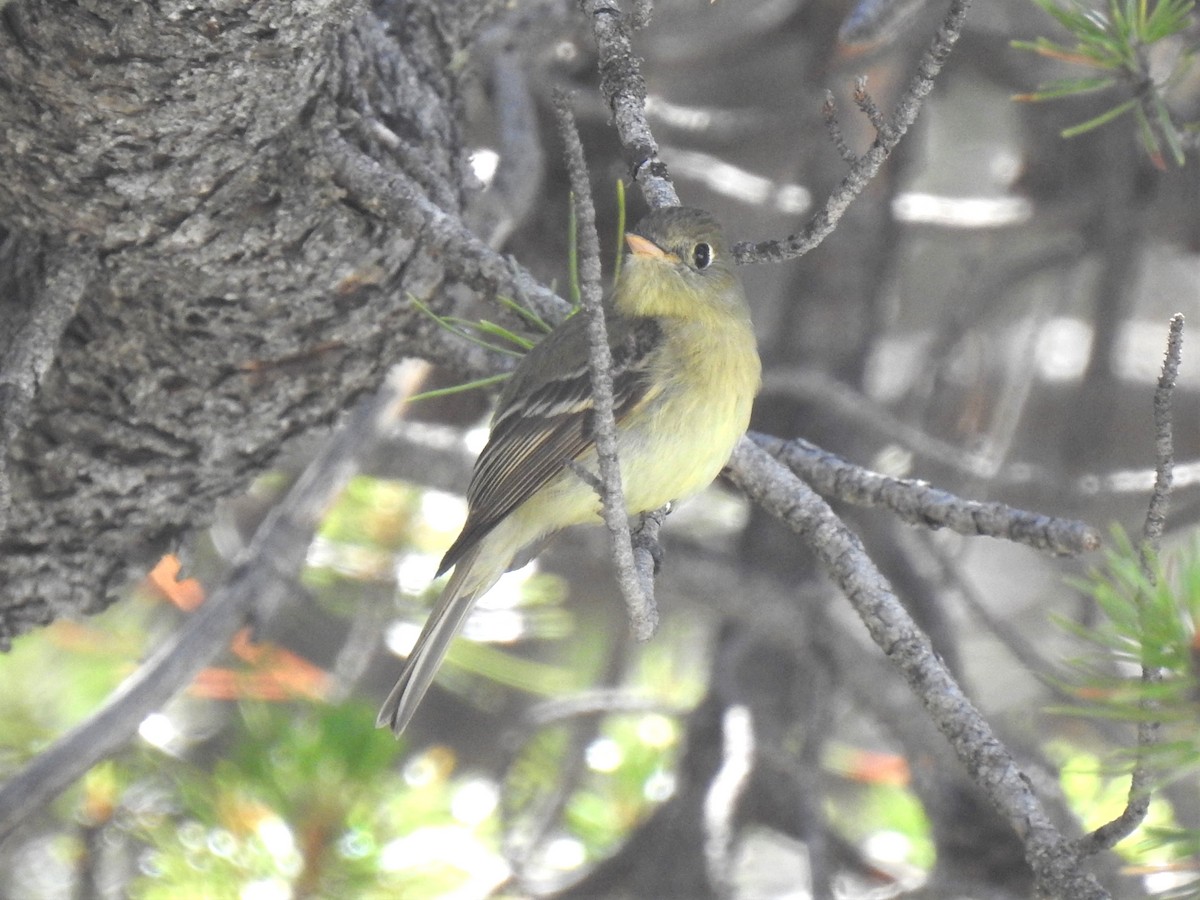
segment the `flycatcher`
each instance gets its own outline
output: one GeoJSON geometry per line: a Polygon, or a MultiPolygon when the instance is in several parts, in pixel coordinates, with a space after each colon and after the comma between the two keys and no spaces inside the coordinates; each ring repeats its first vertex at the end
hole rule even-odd
{"type": "MultiPolygon", "coordinates": [[[[761,367],[744,292],[719,226],[708,213],[689,208],[665,208],[649,213],[625,239],[630,250],[605,313],[613,360],[614,412],[625,506],[632,516],[701,491],[719,474],[748,426],[752,401],[760,386],[761,367]]],[[[477,598],[490,589],[523,549],[562,528],[601,521],[597,490],[568,465],[573,462],[594,473],[598,468],[591,422],[593,411],[585,316],[577,315],[564,321],[526,355],[507,383],[494,414],[489,441],[478,458],[468,490],[468,515],[464,528],[441,562],[438,574],[455,569],[377,718],[377,725],[401,734],[431,683],[450,642],[477,598]]]]}

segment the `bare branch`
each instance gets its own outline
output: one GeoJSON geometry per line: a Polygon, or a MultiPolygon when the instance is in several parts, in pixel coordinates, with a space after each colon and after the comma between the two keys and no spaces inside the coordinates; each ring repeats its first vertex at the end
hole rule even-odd
{"type": "Polygon", "coordinates": [[[849,205],[874,177],[884,162],[915,120],[925,97],[931,92],[936,77],[961,33],[970,0],[954,0],[930,46],[920,61],[917,74],[913,77],[885,127],[879,130],[873,144],[855,163],[834,192],[800,232],[782,241],[746,242],[734,246],[734,254],[739,263],[776,262],[801,256],[816,247],[831,233],[849,205]]]}
{"type": "Polygon", "coordinates": [[[660,531],[670,508],[668,506],[642,514],[639,525],[633,532],[632,536],[634,555],[637,570],[645,594],[652,597],[654,592],[653,588],[654,576],[662,563],[662,549],[659,540],[660,531]]]}
{"type": "MultiPolygon", "coordinates": [[[[629,23],[615,0],[581,0],[581,9],[590,21],[599,56],[600,88],[613,114],[613,122],[633,177],[641,187],[645,198],[651,207],[678,206],[679,200],[665,164],[659,157],[659,149],[645,118],[646,85],[641,72],[641,60],[634,54],[630,38],[629,23]]],[[[639,19],[645,17],[644,7],[640,7],[639,19]]]]}
{"type": "Polygon", "coordinates": [[[885,140],[891,137],[888,124],[867,90],[867,76],[859,76],[856,80],[853,98],[860,111],[865,115],[881,139],[885,140]]]}
{"type": "Polygon", "coordinates": [[[859,159],[846,143],[837,115],[837,105],[833,92],[827,89],[825,101],[822,106],[822,116],[831,139],[841,158],[849,164],[853,165],[859,159]]]}
{"type": "Polygon", "coordinates": [[[1023,840],[1027,858],[1044,894],[1090,900],[1109,896],[1093,877],[1081,871],[1076,853],[1049,817],[1007,748],[994,735],[989,724],[963,692],[862,547],[861,541],[843,524],[824,501],[780,463],[748,439],[743,439],[733,453],[730,472],[735,482],[747,495],[798,533],[832,579],[847,596],[875,642],[902,673],[973,779],[1023,840]]]}
{"type": "Polygon", "coordinates": [[[602,301],[601,271],[599,241],[584,154],[567,95],[558,93],[555,102],[560,134],[565,144],[569,177],[576,200],[575,204],[581,253],[580,266],[581,296],[584,313],[588,317],[589,361],[594,409],[592,425],[597,451],[604,522],[609,532],[612,555],[617,569],[617,577],[630,617],[632,630],[638,640],[648,640],[657,629],[658,615],[652,592],[652,579],[640,577],[635,561],[622,484],[613,401],[612,359],[602,301]]]}
{"type": "Polygon", "coordinates": [[[1165,527],[1174,475],[1173,422],[1172,400],[1182,356],[1184,317],[1177,312],[1170,320],[1166,355],[1154,397],[1153,407],[1154,412],[1156,460],[1156,477],[1143,528],[1142,562],[1145,574],[1152,577],[1151,555],[1157,556],[1165,527]]]}
{"type": "MultiPolygon", "coordinates": [[[[1140,551],[1142,573],[1151,584],[1157,581],[1157,557],[1169,506],[1174,464],[1172,399],[1181,360],[1184,318],[1180,313],[1170,319],[1167,350],[1154,398],[1154,412],[1156,459],[1156,478],[1143,527],[1143,539],[1140,551]]],[[[1096,829],[1078,842],[1079,851],[1084,857],[1108,849],[1129,835],[1143,822],[1148,812],[1155,775],[1149,763],[1149,755],[1161,739],[1161,721],[1149,715],[1138,720],[1136,738],[1136,754],[1126,806],[1116,818],[1096,829]]],[[[1143,663],[1140,680],[1143,688],[1151,690],[1162,681],[1163,670],[1143,663]]],[[[1140,592],[1136,598],[1140,624],[1144,624],[1146,597],[1140,592]]],[[[1140,704],[1143,711],[1152,715],[1158,704],[1147,696],[1140,704]]]]}
{"type": "Polygon", "coordinates": [[[485,295],[507,295],[519,300],[548,321],[559,321],[569,308],[565,301],[543,285],[519,263],[496,252],[457,217],[438,206],[412,178],[395,168],[386,168],[338,134],[331,132],[325,136],[324,149],[333,170],[333,177],[360,205],[386,221],[393,223],[444,251],[442,257],[452,274],[485,295]]]}
{"type": "Polygon", "coordinates": [[[788,440],[752,432],[752,440],[823,494],[860,506],[886,506],[907,522],[936,528],[947,527],[959,534],[1000,538],[1060,555],[1075,555],[1097,549],[1101,544],[1100,535],[1094,528],[1080,521],[1053,517],[1013,508],[1001,503],[966,500],[918,480],[894,478],[859,467],[802,439],[788,440]]]}

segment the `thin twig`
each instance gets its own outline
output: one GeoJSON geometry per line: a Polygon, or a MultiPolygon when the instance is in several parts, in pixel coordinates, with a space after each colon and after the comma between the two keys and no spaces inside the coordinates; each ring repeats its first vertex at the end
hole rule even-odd
{"type": "Polygon", "coordinates": [[[856,80],[853,96],[854,101],[860,110],[867,118],[880,137],[886,139],[888,130],[888,125],[867,89],[867,76],[860,76],[856,80]]]}
{"type": "Polygon", "coordinates": [[[842,159],[849,164],[855,164],[858,157],[846,143],[837,115],[837,103],[832,91],[827,90],[825,101],[822,106],[822,116],[827,130],[834,145],[842,159]]]}
{"type": "Polygon", "coordinates": [[[658,571],[662,558],[662,552],[659,536],[662,526],[669,511],[670,505],[642,514],[637,528],[633,530],[632,538],[635,564],[637,572],[642,584],[643,592],[648,596],[654,596],[654,576],[658,571]]]}
{"type": "Polygon", "coordinates": [[[871,146],[854,164],[837,188],[809,221],[803,230],[781,241],[745,242],[735,245],[733,253],[739,263],[777,262],[801,256],[819,245],[832,231],[850,204],[873,178],[884,162],[915,120],[925,98],[932,90],[935,79],[961,33],[970,0],[954,0],[931,44],[919,63],[918,69],[896,106],[885,128],[880,130],[871,146]]]}
{"type": "Polygon", "coordinates": [[[632,30],[640,30],[648,27],[651,23],[653,15],[653,4],[652,0],[632,0],[632,7],[629,20],[629,23],[632,30]]]}
{"type": "Polygon", "coordinates": [[[487,295],[506,295],[519,300],[548,322],[558,322],[569,310],[569,305],[515,261],[496,252],[466,226],[459,218],[444,210],[431,200],[414,180],[395,168],[385,167],[334,131],[324,138],[323,149],[333,169],[334,180],[368,211],[420,238],[432,249],[443,251],[439,257],[459,280],[487,295]]]}
{"type": "Polygon", "coordinates": [[[843,524],[824,501],[779,462],[748,439],[741,440],[734,452],[729,471],[735,483],[752,499],[799,534],[825,570],[846,595],[875,642],[897,666],[976,783],[1023,841],[1027,858],[1045,895],[1071,897],[1075,900],[1096,900],[1110,896],[1092,877],[1080,869],[1076,852],[1055,826],[1007,748],[996,737],[987,721],[969,700],[866,553],[859,539],[843,524]]]}
{"type": "Polygon", "coordinates": [[[581,256],[579,268],[583,311],[588,318],[589,362],[594,408],[591,423],[597,451],[604,521],[609,532],[612,554],[617,570],[617,579],[629,613],[632,631],[638,640],[648,640],[657,628],[658,616],[653,597],[652,579],[644,579],[638,574],[622,486],[613,400],[612,359],[603,309],[599,242],[584,152],[567,95],[556,93],[555,104],[560,133],[566,148],[566,161],[575,201],[581,256]]]}
{"type": "Polygon", "coordinates": [[[1170,319],[1167,349],[1153,402],[1155,431],[1156,477],[1143,528],[1142,564],[1145,575],[1153,575],[1154,559],[1159,552],[1167,517],[1174,474],[1173,420],[1172,402],[1182,356],[1184,317],[1178,313],[1170,319]]]}
{"type": "Polygon", "coordinates": [[[613,114],[613,123],[633,178],[640,186],[650,207],[679,206],[679,200],[665,164],[659,156],[659,149],[645,118],[646,85],[641,72],[641,61],[633,52],[628,21],[615,0],[580,0],[581,9],[591,23],[599,57],[600,89],[613,114]]]}
{"type": "Polygon", "coordinates": [[[750,438],[823,494],[860,506],[886,506],[907,522],[935,528],[946,527],[959,534],[1000,538],[1059,555],[1075,555],[1097,549],[1101,544],[1100,535],[1094,528],[1080,521],[1053,517],[1013,508],[1001,503],[966,500],[918,480],[893,478],[854,465],[802,439],[788,440],[752,432],[750,438]]]}
{"type": "Polygon", "coordinates": [[[398,368],[375,396],[358,407],[321,450],[277,507],[266,517],[234,567],[203,604],[169,640],[112,694],[95,714],[36,757],[0,787],[0,839],[8,835],[27,815],[41,808],[95,764],[130,742],[145,717],[163,706],[220,653],[247,622],[266,622],[286,597],[292,594],[315,530],[334,498],[357,470],[360,456],[399,415],[416,384],[404,366],[398,368]]]}
{"type": "MultiPolygon", "coordinates": [[[[1174,465],[1172,399],[1181,360],[1184,318],[1180,313],[1170,319],[1167,350],[1154,397],[1154,413],[1156,460],[1156,478],[1144,523],[1140,555],[1142,574],[1151,585],[1157,582],[1157,558],[1168,512],[1174,465]]],[[[1164,677],[1160,668],[1143,663],[1140,680],[1145,695],[1140,705],[1144,714],[1137,723],[1136,753],[1126,805],[1118,816],[1079,840],[1078,846],[1081,856],[1091,855],[1110,848],[1133,832],[1144,820],[1149,808],[1155,773],[1149,762],[1150,754],[1161,739],[1161,722],[1152,715],[1158,705],[1149,696],[1164,677]]],[[[1139,624],[1144,625],[1147,598],[1140,592],[1137,597],[1139,624]]]]}

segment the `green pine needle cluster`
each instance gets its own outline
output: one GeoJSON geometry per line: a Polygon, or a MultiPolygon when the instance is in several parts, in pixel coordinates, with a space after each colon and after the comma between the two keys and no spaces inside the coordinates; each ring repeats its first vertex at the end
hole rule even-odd
{"type": "MultiPolygon", "coordinates": [[[[514,357],[522,357],[537,341],[494,322],[484,319],[476,321],[438,314],[418,298],[410,294],[410,302],[420,311],[431,318],[438,326],[461,338],[491,351],[514,357]]],[[[581,302],[581,292],[578,261],[577,217],[573,192],[569,198],[568,233],[568,293],[572,308],[569,316],[579,309],[581,302]]],[[[508,372],[417,394],[410,399],[414,401],[460,393],[497,384],[508,378],[508,372]]],[[[513,298],[497,297],[498,302],[532,328],[534,333],[547,334],[554,328],[534,311],[513,298]]],[[[616,185],[618,220],[616,253],[613,278],[614,284],[621,270],[626,222],[625,190],[623,181],[618,179],[616,185]]]]}
{"type": "MultiPolygon", "coordinates": [[[[1103,567],[1096,569],[1075,585],[1095,600],[1106,621],[1092,628],[1064,620],[1062,626],[1104,653],[1076,662],[1076,670],[1083,676],[1071,691],[1086,704],[1076,714],[1130,721],[1194,722],[1200,710],[1200,646],[1197,642],[1197,626],[1200,621],[1200,544],[1163,560],[1153,560],[1147,573],[1136,548],[1122,530],[1114,528],[1112,544],[1103,567]],[[1162,679],[1144,680],[1141,676],[1142,667],[1161,671],[1162,679]]],[[[1191,742],[1196,759],[1200,763],[1200,733],[1191,742]]]]}
{"type": "Polygon", "coordinates": [[[1180,35],[1194,23],[1194,0],[1109,0],[1106,11],[1081,0],[1069,0],[1065,7],[1056,0],[1032,0],[1071,34],[1075,41],[1072,46],[1041,37],[1033,41],[1014,41],[1012,46],[1090,69],[1095,74],[1057,80],[1040,86],[1037,91],[1013,98],[1028,101],[1043,101],[1122,87],[1130,96],[1096,116],[1063,130],[1062,137],[1073,137],[1095,129],[1129,113],[1135,117],[1143,144],[1151,158],[1161,165],[1164,144],[1177,166],[1185,163],[1183,132],[1196,130],[1197,123],[1177,124],[1165,99],[1165,92],[1183,77],[1193,61],[1195,47],[1181,46],[1166,77],[1153,78],[1150,71],[1150,47],[1180,35]]]}
{"type": "MultiPolygon", "coordinates": [[[[1143,563],[1142,555],[1123,531],[1115,528],[1105,564],[1075,585],[1095,600],[1104,618],[1100,624],[1090,627],[1063,621],[1063,626],[1093,648],[1086,658],[1074,661],[1075,679],[1063,686],[1078,702],[1057,712],[1113,721],[1162,723],[1159,741],[1144,749],[1140,764],[1149,766],[1158,788],[1187,777],[1195,778],[1200,769],[1200,634],[1200,539],[1188,548],[1143,563]]],[[[1191,872],[1200,843],[1200,829],[1146,825],[1136,852],[1188,862],[1191,872]]],[[[1185,888],[1170,897],[1200,898],[1200,881],[1188,881],[1185,888]]],[[[1115,760],[1119,768],[1129,768],[1137,757],[1132,749],[1115,760]]]]}

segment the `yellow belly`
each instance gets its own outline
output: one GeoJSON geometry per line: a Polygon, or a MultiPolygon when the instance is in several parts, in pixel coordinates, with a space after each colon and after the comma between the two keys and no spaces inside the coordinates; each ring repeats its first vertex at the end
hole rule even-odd
{"type": "MultiPolygon", "coordinates": [[[[717,477],[749,423],[751,407],[759,385],[760,369],[751,334],[740,335],[720,334],[715,339],[700,343],[687,334],[678,337],[689,353],[668,355],[673,369],[653,379],[662,389],[629,415],[619,430],[618,448],[626,506],[630,515],[655,509],[671,501],[684,499],[704,489],[717,477]]],[[[527,533],[532,523],[542,523],[542,534],[599,519],[600,503],[597,493],[574,472],[568,468],[513,513],[514,533],[527,533]]],[[[597,468],[596,453],[590,450],[579,462],[594,473],[597,468]]]]}

